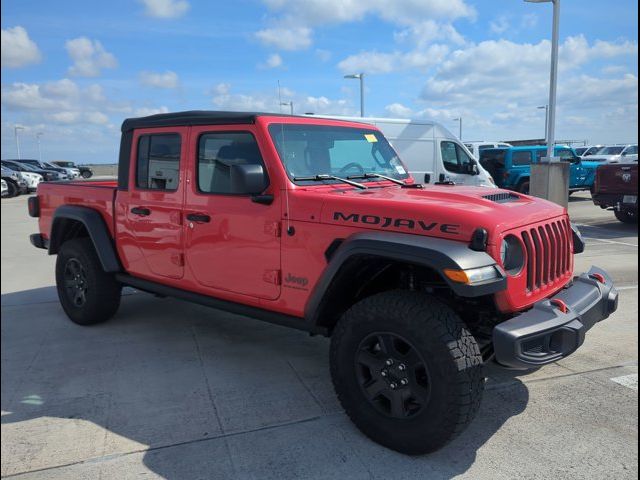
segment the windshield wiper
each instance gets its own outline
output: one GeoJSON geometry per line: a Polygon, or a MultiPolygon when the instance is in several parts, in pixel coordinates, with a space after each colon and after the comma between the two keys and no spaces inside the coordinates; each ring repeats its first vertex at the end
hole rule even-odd
{"type": "Polygon", "coordinates": [[[319,175],[300,177],[294,177],[293,180],[296,181],[315,181],[336,180],[350,185],[360,189],[367,189],[368,187],[360,183],[356,182],[343,178],[332,175],[326,174],[317,174],[319,175]]]}
{"type": "Polygon", "coordinates": [[[390,181],[396,184],[403,186],[408,186],[414,184],[408,184],[404,181],[387,176],[377,173],[365,173],[361,175],[355,175],[347,177],[349,179],[361,178],[364,179],[375,178],[379,178],[390,181]]]}
{"type": "Polygon", "coordinates": [[[372,178],[380,178],[394,183],[399,185],[404,188],[419,189],[425,188],[422,184],[418,183],[407,183],[404,181],[391,177],[373,172],[369,172],[362,175],[352,176],[346,177],[350,179],[355,178],[365,178],[363,179],[372,178]]]}

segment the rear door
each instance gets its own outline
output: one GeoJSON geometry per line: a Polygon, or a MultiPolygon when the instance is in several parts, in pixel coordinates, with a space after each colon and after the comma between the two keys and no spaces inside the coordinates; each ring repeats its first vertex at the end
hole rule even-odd
{"type": "Polygon", "coordinates": [[[280,293],[280,206],[277,195],[271,204],[258,203],[250,196],[234,192],[230,176],[230,167],[235,164],[258,164],[267,170],[254,126],[244,126],[192,127],[190,144],[188,185],[185,207],[186,237],[185,252],[187,265],[198,283],[214,296],[223,291],[265,299],[276,299],[280,293]]]}
{"type": "Polygon", "coordinates": [[[154,279],[171,278],[183,278],[184,272],[182,210],[184,201],[185,184],[183,170],[186,153],[188,127],[159,128],[136,130],[133,138],[130,177],[132,185],[128,193],[128,202],[124,205],[125,233],[119,237],[119,242],[128,263],[127,268],[130,273],[154,279]]]}

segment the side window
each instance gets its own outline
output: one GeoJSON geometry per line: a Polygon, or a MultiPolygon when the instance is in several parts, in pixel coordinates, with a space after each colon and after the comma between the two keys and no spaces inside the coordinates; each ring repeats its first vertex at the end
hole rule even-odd
{"type": "Polygon", "coordinates": [[[200,136],[198,145],[197,170],[198,191],[205,193],[222,194],[238,194],[231,187],[231,165],[251,164],[264,165],[257,143],[253,135],[248,132],[217,132],[215,133],[207,133],[200,136]]]}
{"type": "Polygon", "coordinates": [[[468,173],[468,166],[474,163],[473,161],[460,145],[454,142],[444,141],[441,144],[441,153],[445,169],[451,172],[458,173],[468,173]]]}
{"type": "Polygon", "coordinates": [[[136,171],[136,187],[147,189],[173,191],[177,190],[179,182],[179,169],[181,145],[181,138],[179,134],[154,134],[140,136],[138,140],[136,171]]]}
{"type": "Polygon", "coordinates": [[[532,152],[527,150],[523,151],[514,151],[512,155],[512,166],[524,166],[532,164],[532,152]]]}
{"type": "Polygon", "coordinates": [[[638,147],[636,146],[629,146],[623,153],[623,155],[637,155],[638,153],[638,147]]]}
{"type": "Polygon", "coordinates": [[[494,145],[492,144],[484,144],[479,146],[479,151],[485,150],[487,149],[494,148],[494,145]]]}
{"type": "Polygon", "coordinates": [[[570,150],[566,149],[561,149],[563,150],[557,150],[556,155],[562,159],[566,161],[568,161],[572,163],[577,163],[579,162],[579,158],[570,150]]]}

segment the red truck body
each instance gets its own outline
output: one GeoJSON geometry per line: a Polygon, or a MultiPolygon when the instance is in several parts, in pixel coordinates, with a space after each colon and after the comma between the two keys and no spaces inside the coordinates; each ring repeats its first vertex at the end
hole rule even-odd
{"type": "MultiPolygon", "coordinates": [[[[586,332],[617,309],[618,294],[608,273],[596,267],[575,277],[573,255],[582,251],[585,245],[563,207],[531,196],[498,189],[440,184],[423,186],[415,183],[382,133],[371,125],[326,119],[265,114],[222,112],[185,112],[124,120],[117,182],[40,183],[37,196],[29,199],[29,215],[39,218],[40,232],[31,236],[32,244],[56,255],[56,284],[61,305],[74,323],[89,325],[106,321],[118,311],[123,285],[190,301],[331,337],[331,376],[340,401],[355,424],[373,440],[401,452],[413,454],[435,451],[460,433],[478,411],[483,388],[482,365],[489,360],[510,368],[527,369],[550,363],[572,354],[584,341],[586,332]]],[[[463,167],[473,174],[473,164],[463,167]]]]}
{"type": "MultiPolygon", "coordinates": [[[[571,230],[566,210],[551,202],[522,195],[515,201],[500,203],[484,197],[506,191],[448,185],[428,185],[421,189],[403,189],[389,182],[379,183],[379,188],[362,191],[341,185],[299,186],[290,182],[274,147],[269,141],[268,126],[273,123],[351,126],[360,128],[364,125],[327,120],[260,116],[254,125],[243,125],[243,130],[253,133],[258,142],[272,184],[267,192],[274,195],[275,201],[268,206],[251,203],[246,197],[213,195],[198,192],[195,177],[195,152],[199,133],[225,130],[238,131],[238,126],[165,127],[135,130],[133,145],[141,134],[179,132],[185,140],[181,155],[180,178],[185,179],[175,192],[145,190],[132,185],[128,191],[118,190],[115,182],[68,182],[63,184],[45,183],[37,191],[41,204],[40,229],[45,236],[50,232],[52,215],[61,205],[80,205],[98,210],[108,226],[124,268],[130,275],[211,296],[302,317],[308,297],[326,266],[325,251],[336,238],[345,238],[359,231],[382,230],[444,238],[468,244],[476,227],[486,227],[490,239],[488,251],[495,258],[500,258],[500,243],[508,233],[530,236],[531,267],[508,279],[508,288],[497,294],[496,301],[501,311],[507,313],[525,309],[562,288],[573,277],[573,250],[571,230]],[[211,222],[190,228],[185,214],[211,212],[211,222]],[[132,207],[150,208],[151,216],[140,217],[130,212],[132,207]],[[289,276],[306,278],[304,289],[286,280],[289,276]],[[283,235],[283,225],[295,227],[296,236],[283,235]],[[354,215],[367,221],[354,222],[354,215]]],[[[134,178],[136,152],[132,150],[129,177],[134,178]]]]}

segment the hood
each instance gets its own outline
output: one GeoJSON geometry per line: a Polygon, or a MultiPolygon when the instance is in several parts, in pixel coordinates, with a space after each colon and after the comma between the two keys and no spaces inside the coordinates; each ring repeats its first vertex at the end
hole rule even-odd
{"type": "Polygon", "coordinates": [[[497,233],[564,215],[566,211],[563,207],[545,200],[501,189],[488,189],[480,187],[452,186],[434,186],[428,185],[421,189],[394,187],[371,188],[364,190],[338,188],[312,194],[321,196],[315,205],[321,204],[320,219],[323,223],[387,231],[393,231],[469,241],[476,228],[486,228],[492,240],[497,233]]]}

